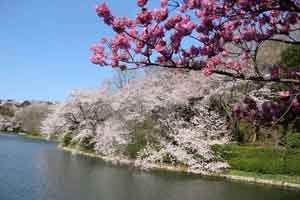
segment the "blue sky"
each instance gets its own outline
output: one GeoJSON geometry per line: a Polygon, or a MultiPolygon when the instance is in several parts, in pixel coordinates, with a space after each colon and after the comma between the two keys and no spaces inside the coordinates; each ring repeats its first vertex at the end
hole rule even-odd
{"type": "MultiPolygon", "coordinates": [[[[111,35],[109,28],[102,24],[95,13],[94,6],[100,1],[89,0],[0,0],[0,78],[1,82],[0,87],[0,99],[7,98],[20,100],[27,99],[54,100],[61,100],[65,98],[70,90],[77,88],[97,87],[102,81],[112,75],[112,71],[109,67],[103,68],[98,67],[89,62],[89,46],[93,43],[98,41],[103,36],[107,36],[111,35]]],[[[132,15],[136,12],[135,0],[124,1],[118,0],[108,0],[107,2],[116,15],[132,15]]]]}

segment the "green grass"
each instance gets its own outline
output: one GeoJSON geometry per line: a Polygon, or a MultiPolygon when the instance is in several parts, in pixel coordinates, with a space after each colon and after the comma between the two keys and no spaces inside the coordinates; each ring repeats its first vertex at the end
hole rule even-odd
{"type": "Polygon", "coordinates": [[[230,175],[237,176],[248,177],[252,177],[265,180],[279,181],[291,183],[300,184],[300,176],[291,176],[287,175],[273,174],[263,174],[251,172],[248,172],[236,170],[230,170],[228,174],[230,175]]]}
{"type": "Polygon", "coordinates": [[[237,145],[229,144],[231,145],[214,146],[213,149],[218,158],[227,161],[230,165],[232,170],[237,170],[262,174],[274,174],[295,175],[300,176],[300,150],[287,150],[283,148],[261,147],[255,146],[237,145]]]}
{"type": "Polygon", "coordinates": [[[34,134],[34,135],[26,133],[22,133],[20,134],[19,132],[18,136],[19,135],[26,138],[37,140],[47,140],[47,138],[45,136],[39,135],[34,134]]]}

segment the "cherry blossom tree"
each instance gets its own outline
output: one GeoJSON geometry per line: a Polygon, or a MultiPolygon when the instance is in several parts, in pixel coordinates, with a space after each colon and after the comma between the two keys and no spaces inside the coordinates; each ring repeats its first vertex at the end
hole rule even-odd
{"type": "Polygon", "coordinates": [[[43,123],[42,127],[43,133],[49,135],[49,136],[62,134],[68,132],[72,132],[73,135],[80,135],[81,131],[84,136],[88,132],[93,135],[97,135],[96,134],[97,125],[102,123],[112,115],[113,111],[109,103],[108,99],[109,97],[106,92],[105,85],[104,88],[98,89],[87,89],[75,90],[71,92],[69,99],[63,102],[57,104],[52,107],[52,110],[45,121],[43,123]],[[84,129],[88,129],[90,131],[82,131],[84,129]]]}
{"type": "Polygon", "coordinates": [[[300,84],[299,78],[279,76],[275,71],[271,74],[262,74],[256,62],[257,52],[262,43],[267,40],[280,41],[286,43],[300,44],[291,36],[293,32],[299,30],[300,4],[299,0],[161,0],[155,8],[151,8],[147,0],[136,0],[137,6],[141,8],[134,18],[115,16],[105,2],[96,6],[96,14],[115,32],[111,39],[103,37],[98,44],[92,45],[91,49],[92,53],[91,62],[101,66],[119,67],[123,69],[130,69],[151,66],[159,66],[169,68],[175,68],[191,70],[200,70],[207,75],[215,73],[229,76],[235,79],[240,79],[266,82],[267,81],[300,84]],[[235,45],[234,52],[227,44],[235,45]],[[278,35],[285,36],[285,38],[277,38],[278,35]],[[251,65],[248,63],[252,59],[251,65]]]}
{"type": "Polygon", "coordinates": [[[147,145],[138,152],[138,157],[135,164],[139,166],[146,167],[152,164],[163,163],[179,163],[187,167],[191,170],[195,170],[199,171],[208,170],[217,171],[227,167],[226,163],[217,162],[214,157],[210,148],[214,144],[221,144],[229,142],[229,133],[226,118],[220,116],[216,113],[209,111],[208,107],[202,105],[196,108],[192,112],[191,120],[187,120],[184,116],[187,112],[176,112],[176,107],[193,107],[194,103],[201,101],[203,97],[214,92],[215,89],[220,87],[218,79],[211,77],[206,77],[197,72],[181,73],[162,69],[156,70],[148,69],[145,75],[129,82],[118,90],[111,93],[106,87],[98,89],[78,90],[74,90],[66,101],[53,106],[53,110],[43,124],[42,130],[47,134],[54,135],[64,138],[68,136],[71,144],[92,148],[97,154],[115,159],[119,157],[126,158],[126,147],[133,142],[134,136],[130,127],[134,123],[142,122],[149,116],[155,118],[155,125],[161,130],[161,134],[153,135],[159,141],[159,145],[158,149],[153,149],[153,144],[147,140],[147,145]],[[173,160],[164,160],[164,156],[171,156],[173,160]]]}
{"type": "MultiPolygon", "coordinates": [[[[206,75],[218,74],[230,77],[234,80],[238,79],[265,83],[282,83],[287,85],[288,89],[279,93],[276,100],[267,100],[260,109],[251,109],[252,113],[248,118],[259,117],[253,121],[262,123],[282,121],[282,116],[288,116],[287,113],[298,117],[298,110],[300,106],[299,93],[300,78],[299,69],[283,70],[284,66],[272,66],[266,70],[257,63],[258,52],[265,41],[271,41],[300,45],[299,37],[295,37],[300,29],[300,0],[160,0],[153,4],[146,0],[137,0],[136,5],[140,8],[133,19],[126,16],[121,17],[114,15],[106,3],[101,3],[96,6],[96,13],[102,20],[114,33],[111,38],[103,37],[100,42],[91,46],[91,62],[98,65],[116,67],[126,70],[144,68],[150,66],[156,66],[175,69],[201,71],[206,75]]],[[[245,104],[234,110],[240,113],[249,113],[245,104]]],[[[249,103],[249,96],[244,100],[249,103]]]]}
{"type": "Polygon", "coordinates": [[[112,106],[116,109],[120,111],[127,120],[139,118],[143,120],[143,116],[158,107],[166,107],[178,104],[187,104],[190,99],[203,97],[211,93],[216,88],[220,87],[220,82],[217,78],[207,77],[196,72],[182,73],[162,69],[151,70],[145,73],[146,75],[133,80],[126,86],[122,88],[112,96],[117,100],[112,102],[112,106]]]}
{"type": "Polygon", "coordinates": [[[219,161],[216,159],[211,149],[212,145],[229,143],[231,138],[226,119],[224,116],[222,117],[214,111],[209,110],[208,106],[201,101],[192,106],[191,104],[185,105],[177,105],[169,107],[161,108],[154,117],[160,122],[160,128],[166,131],[158,140],[160,145],[148,144],[139,154],[135,165],[141,165],[144,167],[151,167],[151,164],[168,162],[173,164],[186,166],[189,170],[195,172],[212,171],[216,172],[229,167],[227,163],[219,161]]]}

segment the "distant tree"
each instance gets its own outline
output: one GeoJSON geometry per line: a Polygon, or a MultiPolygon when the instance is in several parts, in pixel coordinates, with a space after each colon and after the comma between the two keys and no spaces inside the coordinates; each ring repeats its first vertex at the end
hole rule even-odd
{"type": "Polygon", "coordinates": [[[26,132],[30,134],[36,135],[41,133],[41,129],[40,129],[42,122],[46,117],[49,111],[49,106],[48,104],[38,103],[34,103],[32,104],[24,107],[20,109],[15,113],[15,117],[17,121],[18,122],[19,122],[21,126],[21,130],[26,132]]]}
{"type": "Polygon", "coordinates": [[[281,57],[282,57],[281,62],[281,63],[286,69],[291,68],[300,67],[300,45],[292,45],[283,51],[281,57]]]}

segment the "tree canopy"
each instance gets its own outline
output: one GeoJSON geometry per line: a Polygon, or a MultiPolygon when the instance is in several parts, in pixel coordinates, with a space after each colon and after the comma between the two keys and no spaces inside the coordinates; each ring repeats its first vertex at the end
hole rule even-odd
{"type": "MultiPolygon", "coordinates": [[[[263,102],[248,96],[240,104],[235,106],[233,110],[241,117],[246,118],[254,122],[265,123],[284,121],[295,119],[300,113],[300,74],[299,67],[290,68],[286,71],[284,66],[271,64],[267,66],[259,66],[257,59],[260,47],[267,41],[274,41],[286,44],[300,45],[300,41],[297,35],[300,30],[300,0],[160,0],[156,7],[152,8],[147,0],[137,0],[136,4],[140,8],[134,19],[126,16],[119,17],[114,15],[106,3],[101,3],[96,6],[96,13],[115,34],[110,38],[103,37],[100,42],[91,46],[91,62],[98,65],[117,67],[123,70],[135,69],[153,66],[184,70],[199,70],[206,75],[219,74],[230,77],[234,80],[239,79],[265,83],[278,83],[287,85],[285,91],[280,91],[275,95],[270,93],[267,99],[263,102]]],[[[290,60],[283,53],[283,58],[289,61],[295,60],[294,57],[290,60]]]]}
{"type": "Polygon", "coordinates": [[[92,53],[91,62],[102,66],[120,67],[122,69],[128,69],[152,66],[160,66],[168,68],[177,68],[191,70],[200,70],[207,75],[215,73],[230,76],[234,78],[261,81],[270,81],[300,84],[299,80],[292,78],[266,75],[262,73],[256,63],[257,52],[261,44],[267,40],[282,41],[280,42],[299,44],[300,42],[293,38],[292,33],[299,30],[300,4],[299,0],[160,0],[160,5],[155,8],[147,8],[148,0],[136,0],[137,5],[140,9],[135,18],[131,19],[126,16],[119,17],[114,15],[105,2],[96,6],[96,13],[115,33],[112,38],[102,38],[98,44],[92,45],[91,49],[92,53]],[[286,36],[278,39],[277,35],[286,36]],[[249,64],[250,59],[254,60],[249,64]]]}

